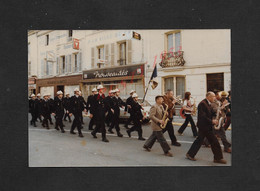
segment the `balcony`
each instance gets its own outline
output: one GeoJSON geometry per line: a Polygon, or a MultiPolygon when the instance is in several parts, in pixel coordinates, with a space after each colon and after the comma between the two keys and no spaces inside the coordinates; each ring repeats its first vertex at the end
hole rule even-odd
{"type": "Polygon", "coordinates": [[[179,51],[177,52],[163,53],[162,55],[162,59],[160,63],[158,64],[163,68],[172,67],[183,66],[185,64],[185,60],[183,58],[184,51],[179,51]]]}

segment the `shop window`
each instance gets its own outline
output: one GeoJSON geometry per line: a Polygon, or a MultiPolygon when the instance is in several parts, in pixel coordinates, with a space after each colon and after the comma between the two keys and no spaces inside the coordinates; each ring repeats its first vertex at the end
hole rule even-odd
{"type": "Polygon", "coordinates": [[[224,73],[216,73],[212,74],[207,74],[207,91],[214,91],[212,92],[223,91],[224,89],[224,73]]]}
{"type": "Polygon", "coordinates": [[[170,89],[174,92],[174,96],[181,96],[179,97],[184,98],[185,88],[185,77],[180,77],[176,76],[178,77],[172,77],[164,78],[164,92],[165,92],[169,89],[170,89]]]}

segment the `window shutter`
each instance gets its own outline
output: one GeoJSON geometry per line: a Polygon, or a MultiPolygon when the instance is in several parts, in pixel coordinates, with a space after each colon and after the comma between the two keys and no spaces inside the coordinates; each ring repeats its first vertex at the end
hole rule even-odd
{"type": "Polygon", "coordinates": [[[59,58],[57,56],[56,61],[56,75],[60,74],[59,73],[59,58]]]}
{"type": "Polygon", "coordinates": [[[95,55],[94,52],[94,48],[95,47],[91,48],[91,68],[94,68],[95,55]]]}
{"type": "Polygon", "coordinates": [[[109,64],[109,45],[107,45],[109,44],[105,45],[105,60],[106,60],[105,64],[106,68],[109,64]]]}
{"type": "Polygon", "coordinates": [[[127,63],[125,64],[129,65],[127,64],[132,64],[132,41],[131,40],[127,40],[126,46],[127,44],[127,51],[126,49],[127,53],[127,63]]]}
{"type": "Polygon", "coordinates": [[[114,66],[115,64],[115,45],[113,42],[111,45],[111,61],[110,62],[111,66],[114,66]]]}
{"type": "Polygon", "coordinates": [[[66,71],[71,72],[71,55],[68,55],[68,70],[66,71]]]}
{"type": "Polygon", "coordinates": [[[68,60],[68,56],[66,54],[65,59],[65,69],[64,73],[67,73],[67,68],[68,60]]]}
{"type": "Polygon", "coordinates": [[[63,62],[62,64],[63,60],[62,57],[59,57],[59,74],[62,74],[63,73],[62,69],[63,71],[62,67],[64,66],[62,66],[63,62]]]}
{"type": "Polygon", "coordinates": [[[53,73],[53,63],[52,62],[48,62],[49,64],[49,75],[52,75],[53,73]]]}
{"type": "Polygon", "coordinates": [[[80,53],[82,52],[78,53],[78,71],[81,71],[82,61],[82,53],[80,53]]]}

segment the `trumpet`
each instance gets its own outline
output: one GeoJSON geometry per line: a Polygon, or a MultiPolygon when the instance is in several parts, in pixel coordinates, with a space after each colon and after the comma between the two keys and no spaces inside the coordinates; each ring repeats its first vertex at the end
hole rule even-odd
{"type": "Polygon", "coordinates": [[[175,97],[173,98],[177,101],[175,102],[181,105],[182,105],[182,98],[181,100],[180,96],[175,97]]]}

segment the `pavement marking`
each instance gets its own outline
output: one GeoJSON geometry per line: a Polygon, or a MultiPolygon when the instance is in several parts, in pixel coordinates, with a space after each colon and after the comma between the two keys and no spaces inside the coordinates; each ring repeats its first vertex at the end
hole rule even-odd
{"type": "MultiPolygon", "coordinates": [[[[53,129],[48,129],[50,130],[44,129],[30,129],[28,130],[40,131],[44,131],[46,132],[51,131],[55,131],[59,132],[57,130],[53,129]]],[[[194,142],[188,141],[179,141],[177,142],[184,143],[192,144],[194,142]]],[[[108,133],[105,135],[110,136],[112,136],[117,137],[117,136],[116,134],[112,134],[108,133]]],[[[91,132],[86,131],[82,130],[82,133],[91,134],[91,132]]],[[[131,136],[131,138],[139,139],[138,138],[137,136],[131,136]]],[[[172,141],[170,139],[166,139],[166,141],[170,141],[168,142],[172,141]]],[[[65,130],[66,132],[70,132],[70,130],[65,130]]],[[[143,138],[147,139],[150,137],[145,137],[143,138]]],[[[85,143],[81,143],[84,147],[86,145],[83,145],[85,143]]],[[[123,137],[130,138],[126,136],[125,136],[123,137]]],[[[221,147],[224,147],[222,144],[221,147]]]]}

